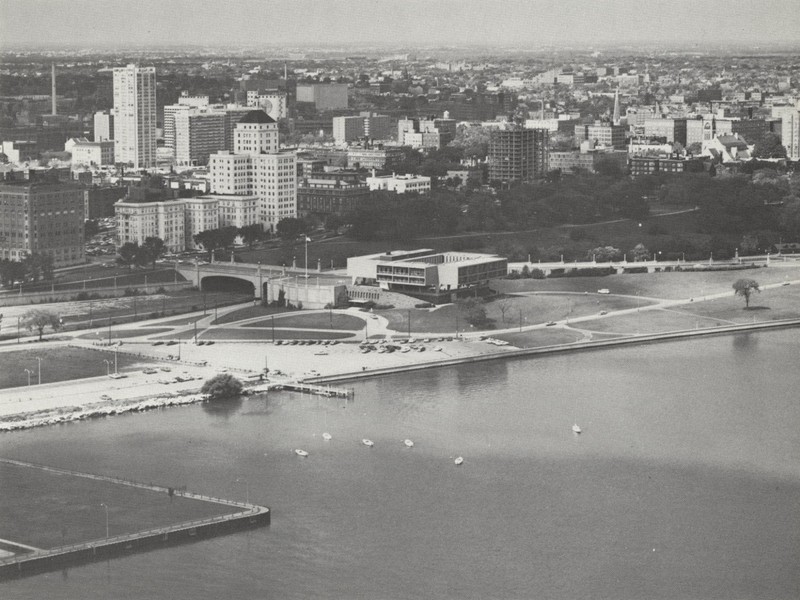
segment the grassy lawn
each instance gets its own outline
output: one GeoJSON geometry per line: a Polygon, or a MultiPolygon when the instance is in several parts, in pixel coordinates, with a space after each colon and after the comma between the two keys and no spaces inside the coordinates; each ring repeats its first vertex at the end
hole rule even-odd
{"type": "MultiPolygon", "coordinates": [[[[106,348],[95,350],[71,347],[37,349],[31,346],[23,350],[0,353],[1,366],[0,373],[0,389],[22,386],[26,386],[28,382],[26,368],[32,371],[31,382],[34,386],[37,382],[38,368],[36,357],[41,358],[42,384],[104,375],[108,372],[105,360],[109,360],[113,371],[114,351],[106,348]]],[[[153,363],[118,352],[117,361],[119,372],[131,367],[142,367],[153,363]]]]}
{"type": "Polygon", "coordinates": [[[168,494],[76,476],[48,472],[38,469],[0,463],[0,505],[2,509],[0,520],[0,538],[44,549],[105,538],[106,532],[106,513],[102,503],[108,506],[109,535],[114,536],[235,512],[235,508],[213,503],[179,497],[170,498],[168,494]]]}
{"type": "MultiPolygon", "coordinates": [[[[297,313],[286,314],[274,318],[275,327],[288,328],[315,329],[328,329],[358,331],[364,328],[366,317],[362,319],[351,315],[336,313],[311,313],[307,314],[297,313]]],[[[273,319],[271,318],[244,325],[248,327],[266,327],[271,328],[273,324],[273,319]]]]}
{"type": "Polygon", "coordinates": [[[728,322],[713,318],[700,318],[678,310],[663,310],[659,309],[626,315],[617,316],[599,319],[589,322],[581,322],[575,326],[594,332],[619,335],[644,334],[651,334],[672,331],[712,327],[731,324],[728,322]]]}
{"type": "MultiPolygon", "coordinates": [[[[273,339],[273,334],[271,329],[214,329],[204,332],[200,339],[205,340],[258,340],[269,341],[273,339]]],[[[352,337],[349,333],[334,332],[299,330],[293,330],[289,331],[276,329],[274,333],[275,339],[312,339],[316,340],[323,339],[346,339],[352,337]]],[[[160,339],[178,339],[171,336],[166,336],[160,339]]]]}
{"type": "Polygon", "coordinates": [[[105,287],[114,287],[116,278],[116,286],[121,289],[129,287],[144,287],[146,277],[148,287],[159,284],[185,281],[184,277],[177,273],[172,268],[166,269],[160,267],[155,270],[129,270],[125,268],[105,268],[94,266],[88,266],[85,270],[81,269],[62,274],[53,282],[39,282],[22,286],[24,291],[35,291],[66,290],[73,289],[77,292],[105,287]]]}
{"type": "Polygon", "coordinates": [[[584,291],[595,292],[601,288],[607,288],[614,294],[640,295],[666,299],[676,299],[700,297],[704,294],[710,294],[731,291],[733,282],[741,278],[753,278],[762,285],[778,283],[788,280],[800,279],[800,266],[796,267],[771,267],[737,271],[709,271],[611,275],[604,277],[594,277],[512,280],[492,280],[492,288],[505,293],[512,293],[520,291],[584,291]]]}
{"type": "Polygon", "coordinates": [[[294,309],[290,309],[273,307],[257,304],[247,306],[230,312],[219,317],[211,323],[214,325],[219,325],[232,323],[251,318],[281,314],[289,312],[295,312],[294,309]]]}
{"type": "Polygon", "coordinates": [[[554,329],[537,330],[525,332],[504,334],[497,335],[492,337],[510,342],[513,345],[522,348],[532,348],[571,343],[584,338],[579,332],[557,328],[554,329]]]}
{"type": "MultiPolygon", "coordinates": [[[[163,327],[165,328],[120,329],[111,329],[110,335],[111,341],[116,340],[165,333],[171,331],[171,328],[163,327]]],[[[108,341],[109,337],[109,333],[107,329],[100,329],[99,335],[95,332],[82,334],[76,337],[79,339],[108,341]]]]}
{"type": "Polygon", "coordinates": [[[754,293],[750,300],[750,309],[745,309],[745,304],[743,298],[733,296],[732,290],[730,297],[716,299],[711,301],[690,304],[680,307],[684,312],[701,317],[713,317],[741,323],[782,319],[800,317],[800,286],[785,286],[766,290],[760,293],[754,293]]]}

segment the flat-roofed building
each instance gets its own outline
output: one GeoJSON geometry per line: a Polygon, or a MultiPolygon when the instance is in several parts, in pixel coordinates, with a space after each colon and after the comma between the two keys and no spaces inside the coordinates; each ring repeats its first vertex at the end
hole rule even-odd
{"type": "Polygon", "coordinates": [[[73,167],[82,166],[99,165],[110,165],[114,164],[114,140],[107,140],[99,142],[91,142],[86,138],[71,138],[65,142],[64,150],[72,155],[71,162],[73,167]]]}
{"type": "Polygon", "coordinates": [[[459,293],[488,287],[489,280],[507,276],[507,259],[496,255],[461,252],[448,252],[438,253],[430,249],[400,250],[348,258],[347,263],[347,274],[354,285],[373,285],[385,290],[398,292],[435,301],[450,301],[459,293]]]}
{"type": "Polygon", "coordinates": [[[375,191],[379,190],[392,191],[398,194],[413,193],[425,194],[431,190],[431,177],[410,174],[400,175],[394,174],[390,175],[376,176],[373,171],[373,176],[367,177],[366,182],[370,191],[375,191]]]}
{"type": "Polygon", "coordinates": [[[85,259],[84,248],[84,222],[85,208],[84,191],[81,186],[69,183],[29,182],[0,182],[0,259],[20,261],[30,254],[51,255],[54,267],[59,267],[82,263],[85,259]]]}
{"type": "Polygon", "coordinates": [[[398,146],[379,146],[377,147],[352,147],[347,150],[347,164],[349,168],[360,168],[382,170],[391,170],[401,163],[404,157],[404,153],[402,148],[398,146]]]}
{"type": "Polygon", "coordinates": [[[488,154],[489,172],[489,180],[507,184],[518,182],[532,182],[545,176],[549,163],[549,131],[545,129],[528,129],[513,126],[508,128],[491,131],[488,154]]]}
{"type": "Polygon", "coordinates": [[[303,179],[299,182],[297,195],[298,209],[298,216],[303,217],[311,215],[322,217],[333,215],[343,216],[363,207],[370,197],[370,189],[367,184],[357,180],[351,181],[341,178],[325,178],[312,175],[303,179]]]}
{"type": "Polygon", "coordinates": [[[182,199],[146,202],[138,202],[129,198],[116,202],[115,207],[117,221],[117,245],[121,246],[129,242],[134,242],[141,245],[148,237],[158,237],[163,241],[166,248],[172,252],[180,252],[186,250],[186,231],[185,213],[186,199],[182,199]]]}
{"type": "Polygon", "coordinates": [[[225,118],[223,114],[215,112],[206,112],[199,109],[180,110],[174,114],[174,153],[177,164],[182,165],[206,165],[210,155],[225,149],[225,118]]]}
{"type": "Polygon", "coordinates": [[[344,109],[348,108],[348,88],[347,84],[332,83],[298,83],[296,87],[296,98],[297,102],[313,103],[317,110],[329,110],[344,109]]]}

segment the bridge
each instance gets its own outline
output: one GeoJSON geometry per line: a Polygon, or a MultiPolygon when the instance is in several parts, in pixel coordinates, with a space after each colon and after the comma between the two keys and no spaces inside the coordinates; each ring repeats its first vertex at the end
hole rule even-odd
{"type": "Polygon", "coordinates": [[[277,301],[282,291],[285,301],[294,305],[309,308],[323,308],[327,306],[345,306],[347,302],[346,276],[340,272],[330,273],[250,263],[204,262],[177,262],[174,269],[201,290],[206,290],[211,283],[232,280],[250,284],[254,298],[258,300],[277,301]]]}

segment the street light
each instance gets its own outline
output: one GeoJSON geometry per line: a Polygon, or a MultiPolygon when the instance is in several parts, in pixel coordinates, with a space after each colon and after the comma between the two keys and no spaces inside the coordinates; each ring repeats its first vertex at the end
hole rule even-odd
{"type": "Polygon", "coordinates": [[[38,362],[38,381],[37,385],[41,385],[41,360],[43,360],[39,357],[35,357],[38,362]]]}
{"type": "Polygon", "coordinates": [[[106,526],[106,539],[110,538],[109,537],[109,508],[107,504],[103,503],[100,504],[105,508],[106,526]]]}
{"type": "Polygon", "coordinates": [[[107,376],[111,375],[110,374],[110,361],[106,359],[102,360],[106,363],[107,369],[107,376]]]}
{"type": "Polygon", "coordinates": [[[31,377],[32,371],[29,369],[25,368],[24,370],[27,374],[28,380],[28,386],[32,385],[31,384],[31,377]]]}

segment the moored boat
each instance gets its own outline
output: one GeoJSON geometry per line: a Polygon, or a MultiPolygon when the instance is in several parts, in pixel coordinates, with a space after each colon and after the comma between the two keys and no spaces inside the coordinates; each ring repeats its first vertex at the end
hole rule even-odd
{"type": "Polygon", "coordinates": [[[409,439],[405,439],[404,442],[404,444],[408,447],[412,447],[414,446],[414,442],[413,441],[409,439]]]}
{"type": "Polygon", "coordinates": [[[293,451],[299,456],[303,457],[307,457],[309,454],[307,451],[303,450],[298,448],[293,451]]]}
{"type": "Polygon", "coordinates": [[[464,458],[461,456],[459,456],[454,459],[454,463],[457,467],[458,466],[464,463],[464,458]]]}
{"type": "Polygon", "coordinates": [[[362,438],[362,443],[366,446],[371,447],[375,444],[374,443],[372,440],[365,438],[363,440],[362,438]]]}

